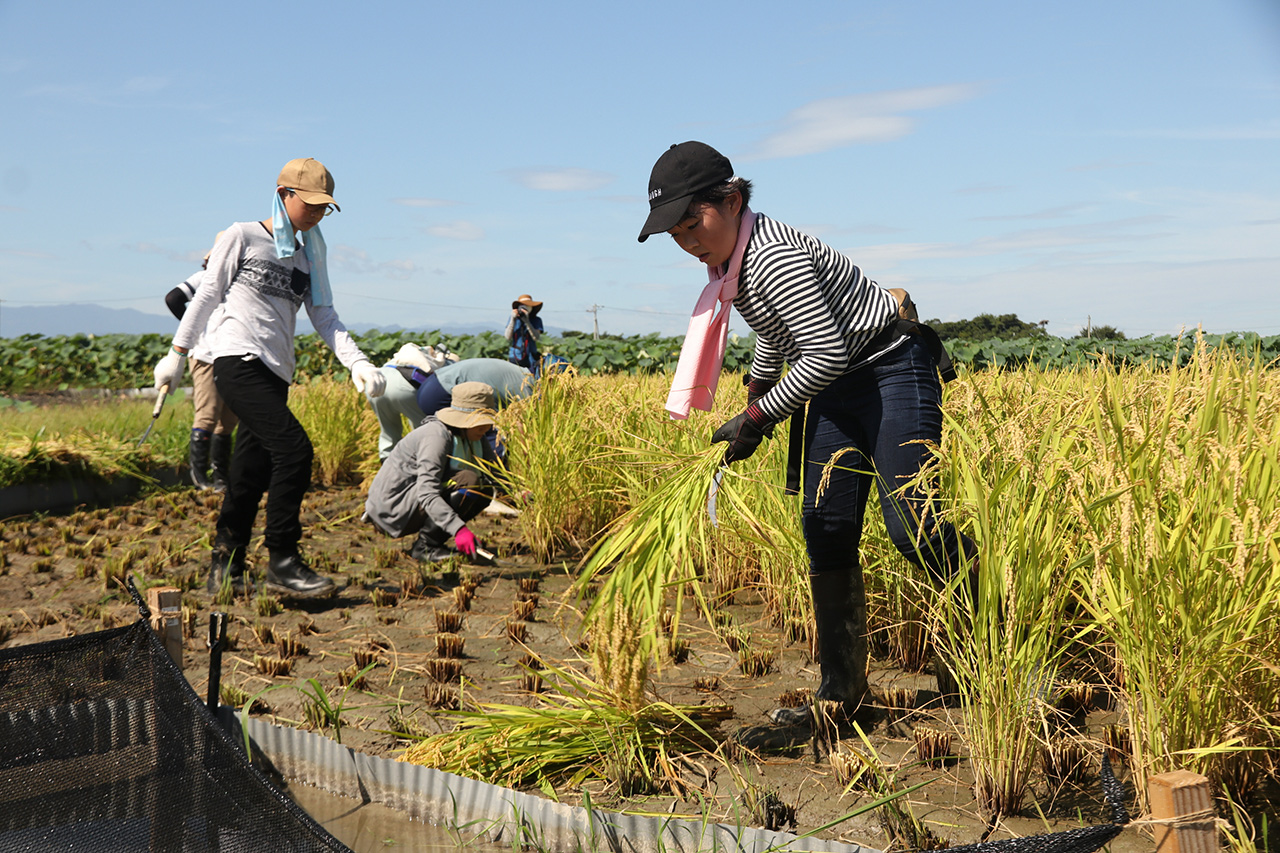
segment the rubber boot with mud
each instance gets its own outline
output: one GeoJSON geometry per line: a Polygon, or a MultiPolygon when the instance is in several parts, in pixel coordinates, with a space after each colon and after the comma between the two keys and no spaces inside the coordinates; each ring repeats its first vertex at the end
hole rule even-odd
{"type": "Polygon", "coordinates": [[[193,429],[190,437],[189,460],[190,479],[195,486],[202,490],[213,489],[213,484],[209,479],[207,474],[210,463],[210,449],[211,437],[209,433],[201,429],[193,429]]]}
{"type": "Polygon", "coordinates": [[[452,558],[456,554],[445,545],[447,534],[428,521],[419,532],[417,538],[409,552],[411,557],[415,560],[422,563],[438,563],[452,558]]]}
{"type": "Polygon", "coordinates": [[[230,460],[232,449],[232,435],[215,433],[211,437],[209,448],[209,459],[212,477],[212,487],[215,492],[222,493],[226,491],[230,475],[230,460]]]}
{"type": "Polygon", "coordinates": [[[236,595],[242,595],[251,590],[251,586],[243,554],[244,549],[216,542],[211,552],[210,573],[206,583],[206,591],[215,595],[225,584],[229,584],[231,591],[236,595]]]}
{"type": "Polygon", "coordinates": [[[331,596],[336,591],[336,585],[330,578],[322,576],[313,571],[297,551],[276,552],[272,551],[270,556],[264,587],[267,592],[284,597],[305,599],[331,596]]]}
{"type": "MultiPolygon", "coordinates": [[[[832,571],[814,574],[810,578],[814,604],[821,676],[820,684],[814,694],[814,699],[838,703],[846,720],[852,720],[865,715],[869,693],[866,674],[868,658],[867,611],[862,573],[858,566],[848,571],[832,571]]],[[[773,709],[769,714],[770,719],[779,726],[808,727],[812,724],[812,702],[798,707],[773,709]]]]}

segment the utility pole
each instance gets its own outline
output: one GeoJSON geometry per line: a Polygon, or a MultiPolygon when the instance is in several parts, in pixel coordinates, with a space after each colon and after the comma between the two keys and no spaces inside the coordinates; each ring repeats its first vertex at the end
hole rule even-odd
{"type": "Polygon", "coordinates": [[[593,340],[598,340],[599,335],[598,326],[598,310],[601,306],[594,304],[588,309],[588,312],[593,314],[593,340]]]}

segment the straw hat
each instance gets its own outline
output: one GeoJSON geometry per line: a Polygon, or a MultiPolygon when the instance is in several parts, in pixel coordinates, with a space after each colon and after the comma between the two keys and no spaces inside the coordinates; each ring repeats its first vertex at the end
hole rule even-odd
{"type": "Polygon", "coordinates": [[[438,420],[451,427],[466,429],[481,425],[494,426],[496,416],[496,401],[494,389],[486,383],[472,381],[460,383],[453,388],[451,394],[451,406],[438,410],[435,414],[438,420]]]}
{"type": "Polygon", "coordinates": [[[527,294],[521,294],[512,304],[512,308],[516,308],[522,305],[536,311],[544,304],[540,301],[536,301],[532,299],[531,295],[527,294]]]}

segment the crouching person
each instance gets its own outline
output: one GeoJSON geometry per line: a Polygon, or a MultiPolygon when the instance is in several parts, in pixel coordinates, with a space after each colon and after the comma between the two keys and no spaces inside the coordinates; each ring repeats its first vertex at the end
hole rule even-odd
{"type": "Polygon", "coordinates": [[[451,392],[451,405],[437,411],[394,446],[372,483],[366,505],[366,515],[373,524],[390,536],[401,537],[416,533],[418,537],[409,553],[420,562],[439,562],[454,555],[445,543],[453,536],[457,551],[474,560],[479,543],[467,524],[488,505],[496,490],[492,475],[498,462],[491,444],[484,437],[495,426],[496,400],[493,387],[477,381],[457,384],[451,392]]]}

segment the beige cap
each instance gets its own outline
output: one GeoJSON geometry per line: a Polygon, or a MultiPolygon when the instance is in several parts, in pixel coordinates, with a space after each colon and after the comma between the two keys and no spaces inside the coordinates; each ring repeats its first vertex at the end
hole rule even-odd
{"type": "Polygon", "coordinates": [[[460,383],[453,388],[451,394],[451,406],[438,410],[435,416],[442,422],[449,426],[464,429],[482,425],[493,426],[496,421],[496,399],[494,389],[486,383],[472,381],[460,383]]]}
{"type": "Polygon", "coordinates": [[[307,204],[333,204],[336,209],[341,210],[332,195],[335,185],[332,175],[321,163],[313,158],[300,158],[289,161],[282,169],[277,181],[278,186],[291,189],[307,204]]]}

